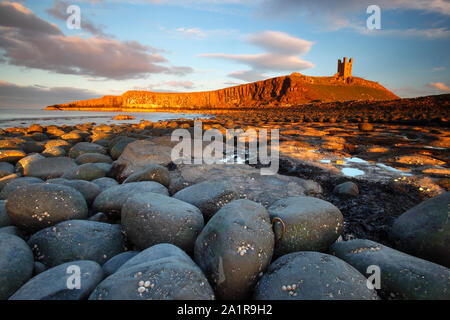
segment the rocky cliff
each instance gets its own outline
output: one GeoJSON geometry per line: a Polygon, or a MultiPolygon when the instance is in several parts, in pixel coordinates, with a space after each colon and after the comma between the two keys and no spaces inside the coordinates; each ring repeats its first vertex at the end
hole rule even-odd
{"type": "Polygon", "coordinates": [[[315,77],[305,76],[298,73],[294,73],[290,75],[213,91],[186,93],[163,93],[144,91],[129,91],[120,96],[106,96],[102,98],[75,102],[47,107],[47,109],[74,110],[92,110],[121,111],[134,110],[139,111],[168,109],[181,110],[220,109],[258,107],[286,107],[313,102],[323,102],[365,100],[388,100],[399,99],[396,95],[386,89],[378,83],[354,77],[346,79],[336,77],[315,77]]]}

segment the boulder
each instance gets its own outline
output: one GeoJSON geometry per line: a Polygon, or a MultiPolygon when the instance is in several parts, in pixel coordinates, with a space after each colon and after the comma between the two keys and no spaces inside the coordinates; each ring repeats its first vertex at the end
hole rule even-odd
{"type": "Polygon", "coordinates": [[[74,219],[83,219],[87,218],[88,210],[86,202],[81,193],[73,188],[67,186],[50,184],[31,184],[26,185],[10,194],[7,199],[6,208],[8,214],[12,222],[17,226],[22,229],[30,232],[34,232],[56,224],[62,221],[74,219]]]}
{"type": "Polygon", "coordinates": [[[41,153],[42,156],[49,157],[65,157],[67,153],[66,152],[63,148],[59,147],[54,147],[46,149],[41,153]]]}
{"type": "Polygon", "coordinates": [[[102,177],[104,178],[99,178],[92,181],[92,183],[96,184],[101,190],[102,191],[115,186],[118,186],[119,184],[115,179],[107,177],[102,177]]]}
{"type": "Polygon", "coordinates": [[[168,188],[170,185],[170,174],[167,168],[157,164],[150,164],[142,169],[130,175],[123,183],[137,182],[144,181],[155,181],[163,185],[168,188]]]}
{"type": "Polygon", "coordinates": [[[77,167],[76,163],[72,159],[65,157],[53,157],[36,160],[29,163],[27,167],[24,167],[24,176],[30,176],[37,177],[45,180],[54,178],[58,178],[62,176],[67,170],[77,167]]]}
{"type": "Polygon", "coordinates": [[[279,175],[280,174],[262,176],[260,170],[243,164],[236,164],[232,165],[226,164],[216,164],[212,165],[177,165],[177,170],[171,171],[171,181],[170,192],[173,194],[188,186],[202,182],[206,180],[211,181],[222,181],[227,182],[233,186],[237,192],[240,198],[243,198],[260,203],[264,206],[267,207],[277,200],[292,196],[301,196],[311,193],[316,193],[321,191],[321,187],[315,182],[291,176],[279,175]]]}
{"type": "Polygon", "coordinates": [[[20,173],[23,174],[24,172],[29,170],[29,165],[33,162],[38,160],[45,159],[45,157],[39,154],[30,154],[18,161],[15,166],[15,170],[20,173]]]}
{"type": "Polygon", "coordinates": [[[104,191],[98,195],[93,204],[93,210],[96,212],[103,212],[115,216],[120,216],[121,211],[122,207],[127,200],[133,196],[140,193],[146,193],[150,192],[157,193],[168,196],[167,188],[157,182],[149,181],[147,182],[141,182],[129,183],[109,188],[104,191]]]}
{"type": "Polygon", "coordinates": [[[390,236],[396,247],[400,250],[422,258],[445,266],[450,268],[450,228],[449,217],[450,191],[427,200],[410,209],[397,218],[394,222],[391,231],[390,236]]]}
{"type": "Polygon", "coordinates": [[[377,293],[367,287],[367,279],[357,270],[342,260],[327,254],[315,252],[295,252],[283,256],[279,258],[268,267],[267,271],[258,282],[255,288],[253,299],[258,300],[372,300],[377,299],[377,293]]]}
{"type": "Polygon", "coordinates": [[[190,204],[168,196],[150,192],[138,194],[128,199],[124,204],[121,211],[121,223],[129,241],[137,248],[141,250],[160,243],[170,243],[175,245],[188,252],[193,252],[194,244],[197,237],[204,225],[204,219],[199,209],[190,204]]]}
{"type": "Polygon", "coordinates": [[[363,239],[355,239],[355,240],[339,242],[332,245],[331,249],[331,253],[350,264],[364,274],[368,274],[368,266],[376,266],[379,268],[381,277],[381,290],[388,298],[407,299],[415,299],[420,300],[425,299],[438,300],[436,299],[450,300],[450,269],[431,262],[420,259],[372,241],[363,239]]]}
{"type": "Polygon", "coordinates": [[[94,153],[107,154],[107,153],[106,149],[102,146],[94,143],[83,142],[79,142],[72,147],[69,152],[69,157],[75,159],[81,155],[87,153],[94,153]]]}
{"type": "Polygon", "coordinates": [[[12,224],[12,222],[9,217],[6,210],[6,203],[4,200],[0,200],[0,228],[13,225],[12,224]]]}
{"type": "Polygon", "coordinates": [[[83,180],[69,180],[61,178],[51,179],[46,181],[47,183],[65,185],[71,187],[75,189],[81,193],[85,199],[89,207],[95,199],[101,192],[101,190],[99,186],[93,183],[83,180]]]}
{"type": "Polygon", "coordinates": [[[357,184],[349,181],[338,185],[334,188],[333,193],[342,195],[353,196],[357,196],[359,193],[359,189],[357,184]]]}
{"type": "Polygon", "coordinates": [[[275,255],[280,256],[289,253],[299,251],[319,251],[323,252],[328,251],[329,246],[336,241],[343,231],[344,223],[344,219],[339,209],[332,204],[321,199],[310,197],[289,197],[289,198],[278,200],[268,209],[272,220],[275,226],[275,237],[276,241],[275,250],[275,255]]]}
{"type": "Polygon", "coordinates": [[[219,298],[224,299],[244,299],[249,297],[260,273],[265,271],[272,258],[275,240],[270,221],[269,214],[265,208],[259,204],[248,200],[235,200],[222,208],[211,218],[197,239],[195,245],[195,261],[205,273],[219,298]]]}
{"type": "Polygon", "coordinates": [[[94,163],[89,163],[68,169],[60,178],[71,180],[80,180],[91,181],[100,178],[105,177],[107,171],[98,166],[94,163]]]}
{"type": "Polygon", "coordinates": [[[2,178],[9,175],[14,173],[14,166],[11,164],[7,162],[0,162],[0,178],[2,178]]]}
{"type": "Polygon", "coordinates": [[[237,191],[233,185],[226,181],[205,181],[183,189],[174,194],[173,197],[180,200],[191,204],[200,209],[206,221],[208,221],[217,211],[230,202],[239,198],[237,191]]]}
{"type": "Polygon", "coordinates": [[[107,277],[116,272],[120,267],[139,253],[138,251],[127,251],[119,254],[113,257],[109,260],[103,265],[103,270],[105,277],[107,277]]]}
{"type": "Polygon", "coordinates": [[[33,273],[34,265],[34,260],[32,251],[25,241],[14,235],[4,233],[0,233],[0,300],[6,300],[15,292],[27,281],[30,279],[33,273]]]}
{"type": "Polygon", "coordinates": [[[33,184],[41,183],[45,182],[41,179],[33,177],[20,177],[10,181],[8,184],[6,184],[0,193],[0,199],[2,200],[6,200],[11,193],[17,190],[20,190],[23,186],[33,184]]]}
{"type": "MultiPolygon", "coordinates": [[[[138,140],[128,144],[118,159],[116,164],[124,168],[120,175],[119,179],[124,179],[134,173],[143,169],[151,164],[158,164],[163,166],[167,166],[172,162],[171,157],[172,147],[167,145],[163,145],[147,140],[138,140]]],[[[118,143],[114,146],[117,147],[118,143]]]]}
{"type": "MultiPolygon", "coordinates": [[[[176,249],[172,249],[167,255],[158,257],[142,263],[125,268],[123,267],[100,283],[91,295],[89,300],[214,300],[214,293],[206,278],[198,266],[180,249],[178,249],[179,253],[173,254],[176,249]]],[[[137,259],[138,255],[131,259],[137,259]]]]}
{"type": "Polygon", "coordinates": [[[14,164],[18,161],[26,156],[26,154],[24,151],[17,149],[15,150],[0,150],[0,162],[8,162],[14,164]]]}
{"type": "Polygon", "coordinates": [[[93,261],[73,261],[68,263],[62,264],[42,272],[33,278],[20,288],[9,300],[85,300],[94,289],[103,279],[103,272],[101,266],[97,263],[93,261]],[[80,287],[77,289],[77,281],[70,279],[71,275],[75,276],[79,270],[80,278],[80,287]]]}
{"type": "Polygon", "coordinates": [[[111,158],[107,155],[102,154],[98,153],[85,153],[77,157],[75,161],[79,165],[90,163],[111,163],[113,162],[111,158]]]}
{"type": "Polygon", "coordinates": [[[38,261],[42,262],[47,266],[52,267],[67,262],[78,260],[92,260],[102,265],[112,257],[122,252],[122,246],[123,238],[119,225],[112,225],[110,224],[83,220],[68,220],[51,227],[44,229],[32,235],[29,240],[28,243],[33,250],[38,261]]]}
{"type": "Polygon", "coordinates": [[[128,145],[129,144],[137,140],[136,139],[127,137],[125,137],[121,136],[114,139],[112,139],[109,145],[110,154],[112,158],[112,159],[117,160],[121,155],[125,149],[128,145]]]}

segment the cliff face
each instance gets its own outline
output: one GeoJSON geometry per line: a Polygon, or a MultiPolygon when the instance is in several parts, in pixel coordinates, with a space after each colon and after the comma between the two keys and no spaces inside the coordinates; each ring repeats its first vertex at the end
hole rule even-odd
{"type": "Polygon", "coordinates": [[[325,102],[359,100],[389,100],[398,99],[398,97],[377,83],[354,77],[346,80],[336,77],[309,77],[294,73],[289,76],[285,76],[214,91],[187,93],[163,93],[143,91],[129,91],[120,96],[108,96],[98,99],[79,101],[67,104],[51,106],[46,109],[77,110],[156,110],[161,109],[188,110],[230,108],[238,108],[270,106],[276,107],[299,105],[316,101],[325,102]]]}

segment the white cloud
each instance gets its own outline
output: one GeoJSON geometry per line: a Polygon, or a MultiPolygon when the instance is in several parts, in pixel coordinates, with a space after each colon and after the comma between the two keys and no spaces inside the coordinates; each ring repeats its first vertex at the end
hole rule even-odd
{"type": "Polygon", "coordinates": [[[431,88],[434,88],[444,92],[450,92],[450,87],[445,84],[441,82],[431,82],[427,85],[431,88]]]}

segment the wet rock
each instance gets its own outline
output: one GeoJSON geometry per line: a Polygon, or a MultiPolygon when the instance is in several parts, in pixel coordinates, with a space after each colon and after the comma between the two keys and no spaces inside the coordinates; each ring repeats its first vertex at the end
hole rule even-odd
{"type": "Polygon", "coordinates": [[[119,185],[119,183],[115,180],[111,178],[107,177],[102,177],[104,178],[99,178],[92,181],[92,183],[93,183],[100,187],[101,190],[103,191],[109,188],[119,185]]]}
{"type": "Polygon", "coordinates": [[[30,141],[25,141],[22,145],[21,149],[27,154],[32,153],[39,153],[43,152],[45,148],[45,144],[44,142],[30,141]]]}
{"type": "Polygon", "coordinates": [[[0,178],[2,178],[9,175],[14,173],[14,167],[12,164],[5,162],[0,162],[0,178]]]}
{"type": "Polygon", "coordinates": [[[16,236],[4,233],[0,233],[0,300],[6,300],[15,292],[27,281],[30,279],[33,273],[34,263],[33,253],[25,241],[16,236]]]}
{"type": "Polygon", "coordinates": [[[163,185],[168,188],[170,185],[170,174],[167,168],[157,164],[151,164],[144,168],[134,173],[129,176],[123,183],[137,182],[144,181],[155,181],[163,185]]]}
{"type": "Polygon", "coordinates": [[[0,229],[0,233],[5,233],[9,234],[14,235],[23,239],[25,239],[25,236],[23,232],[16,227],[11,225],[9,226],[1,227],[0,229]]]}
{"type": "Polygon", "coordinates": [[[157,193],[168,196],[169,195],[167,189],[162,185],[156,182],[151,181],[141,182],[129,183],[109,188],[104,191],[98,195],[93,204],[93,208],[95,212],[103,212],[115,216],[120,216],[121,211],[122,207],[127,200],[133,196],[140,193],[146,193],[150,192],[157,193]]]}
{"type": "Polygon", "coordinates": [[[173,256],[183,260],[188,263],[193,263],[192,259],[182,250],[176,246],[172,244],[165,243],[161,243],[150,247],[138,253],[138,254],[127,261],[117,270],[120,271],[134,267],[138,265],[147,263],[156,260],[173,256]]]}
{"type": "Polygon", "coordinates": [[[450,234],[449,213],[450,191],[425,201],[407,211],[395,220],[391,230],[390,236],[396,247],[400,250],[422,258],[445,266],[450,268],[450,234]]]}
{"type": "Polygon", "coordinates": [[[79,165],[90,163],[112,163],[112,159],[107,155],[102,154],[98,153],[85,153],[76,158],[75,162],[79,165]]]}
{"type": "Polygon", "coordinates": [[[40,231],[31,236],[28,243],[33,250],[38,261],[42,262],[47,266],[52,267],[67,262],[78,260],[91,260],[103,264],[112,257],[122,252],[122,244],[123,238],[120,230],[120,226],[91,221],[81,220],[68,220],[60,223],[52,227],[47,228],[40,231]]]}
{"type": "Polygon", "coordinates": [[[69,151],[72,146],[70,143],[64,140],[57,139],[55,140],[51,140],[47,141],[45,145],[45,149],[49,149],[54,147],[58,147],[62,148],[67,152],[69,151]]]}
{"type": "Polygon", "coordinates": [[[66,152],[63,148],[59,147],[54,147],[46,149],[42,152],[42,154],[43,156],[48,157],[65,157],[67,153],[66,152]]]}
{"type": "Polygon", "coordinates": [[[118,137],[118,139],[116,140],[112,140],[109,146],[110,154],[112,158],[112,159],[117,160],[121,155],[125,149],[128,145],[129,144],[137,140],[133,138],[123,137],[118,137]]]}
{"type": "Polygon", "coordinates": [[[82,135],[81,135],[77,132],[72,131],[72,132],[67,133],[61,136],[61,140],[62,139],[72,144],[75,144],[83,141],[84,139],[82,135]]]}
{"type": "Polygon", "coordinates": [[[12,225],[12,222],[9,217],[6,211],[6,202],[3,200],[1,200],[0,203],[0,227],[4,227],[12,225]]]}
{"type": "Polygon", "coordinates": [[[390,298],[405,299],[442,299],[446,300],[450,299],[450,270],[442,266],[409,255],[372,241],[361,239],[357,239],[349,241],[338,242],[332,245],[331,252],[338,257],[350,264],[362,273],[366,274],[369,266],[374,265],[380,267],[381,279],[381,289],[384,294],[390,298]]]}
{"type": "Polygon", "coordinates": [[[18,150],[0,150],[0,162],[8,162],[14,164],[18,161],[26,156],[26,154],[24,151],[20,150],[16,149],[18,150]]]}
{"type": "Polygon", "coordinates": [[[93,221],[106,223],[110,223],[110,219],[105,213],[101,212],[95,214],[88,219],[89,221],[93,221]]]}
{"type": "Polygon", "coordinates": [[[359,190],[358,185],[354,183],[349,181],[338,185],[334,188],[333,193],[338,194],[350,196],[356,196],[359,194],[359,190]]]}
{"type": "Polygon", "coordinates": [[[103,265],[103,270],[105,277],[107,277],[116,272],[121,266],[134,257],[140,252],[136,251],[127,251],[122,253],[121,253],[113,257],[109,260],[103,265]]]}
{"type": "Polygon", "coordinates": [[[69,180],[61,178],[51,179],[46,181],[47,183],[65,185],[74,188],[82,194],[86,201],[89,206],[92,204],[95,199],[101,192],[100,187],[93,183],[83,180],[69,180]]]}
{"type": "Polygon", "coordinates": [[[41,183],[45,182],[41,179],[33,177],[20,177],[11,181],[4,187],[0,193],[0,199],[2,200],[6,200],[11,193],[17,190],[20,190],[23,186],[32,184],[41,183]]]}
{"type": "Polygon", "coordinates": [[[188,252],[193,252],[194,244],[197,237],[204,225],[203,217],[199,209],[192,205],[174,198],[159,194],[153,193],[142,193],[129,198],[122,207],[121,216],[122,225],[129,241],[137,248],[142,250],[156,244],[163,243],[170,243],[175,245],[188,252]]]}
{"type": "Polygon", "coordinates": [[[51,158],[46,158],[34,161],[33,161],[26,167],[24,167],[24,176],[30,176],[37,177],[45,180],[55,178],[60,178],[67,170],[77,167],[76,163],[72,159],[65,157],[53,157],[51,158]]]}
{"type": "Polygon", "coordinates": [[[259,204],[248,200],[235,200],[222,208],[214,215],[204,228],[195,243],[195,261],[205,273],[219,298],[224,299],[241,299],[248,298],[260,272],[264,272],[272,257],[274,246],[274,236],[271,226],[269,214],[265,208],[259,204]]]}
{"type": "Polygon", "coordinates": [[[87,218],[88,212],[87,204],[82,194],[73,188],[61,185],[47,184],[38,183],[26,185],[15,191],[10,194],[7,199],[6,208],[8,214],[12,222],[21,229],[32,232],[51,226],[62,221],[73,219],[83,219],[87,218]]]}
{"type": "Polygon", "coordinates": [[[259,300],[365,300],[378,299],[375,291],[368,288],[366,284],[367,279],[354,268],[342,260],[327,254],[315,252],[295,252],[283,256],[279,258],[268,267],[267,271],[257,283],[254,294],[254,299],[259,300]]]}
{"type": "Polygon", "coordinates": [[[94,289],[103,279],[103,272],[101,266],[97,263],[93,261],[75,261],[63,264],[47,270],[34,277],[18,290],[9,300],[85,300],[94,289]],[[80,287],[71,289],[67,285],[77,286],[76,280],[71,281],[70,276],[75,274],[79,270],[80,272],[80,287]]]}
{"type": "Polygon", "coordinates": [[[275,237],[276,241],[275,250],[275,254],[279,256],[289,253],[299,251],[327,251],[330,245],[339,237],[343,230],[344,220],[341,211],[330,203],[320,199],[311,197],[291,197],[279,200],[272,205],[269,209],[270,217],[275,225],[275,237]],[[283,237],[283,222],[285,226],[285,233],[283,237]]]}
{"type": "Polygon", "coordinates": [[[43,264],[39,262],[35,262],[34,265],[33,277],[39,274],[44,272],[45,271],[49,269],[43,264]]]}
{"type": "Polygon", "coordinates": [[[120,176],[121,179],[125,179],[132,174],[143,169],[151,164],[158,164],[163,166],[167,166],[172,162],[171,157],[172,147],[165,145],[161,145],[148,140],[140,140],[128,144],[123,152],[117,160],[117,165],[125,167],[120,176]]]}
{"type": "Polygon", "coordinates": [[[105,177],[107,171],[98,166],[94,163],[89,163],[68,169],[60,178],[71,180],[82,180],[91,181],[100,178],[105,177]]]}
{"type": "Polygon", "coordinates": [[[70,149],[69,153],[69,157],[75,159],[81,155],[87,153],[96,153],[105,154],[107,153],[106,149],[102,146],[94,143],[83,142],[79,142],[70,149]]]}
{"type": "MultiPolygon", "coordinates": [[[[200,269],[188,256],[183,253],[181,249],[177,249],[181,252],[173,255],[173,249],[164,257],[152,259],[150,261],[129,267],[120,269],[100,283],[91,295],[90,300],[214,300],[214,293],[206,278],[200,269]]],[[[136,259],[139,255],[132,258],[136,259]]]]}
{"type": "Polygon", "coordinates": [[[209,181],[222,181],[230,183],[238,193],[240,198],[245,198],[260,203],[266,207],[270,206],[275,201],[291,196],[302,196],[311,192],[315,193],[321,191],[321,187],[315,182],[295,177],[280,175],[279,174],[262,176],[260,170],[246,165],[237,164],[231,165],[226,165],[217,164],[213,165],[178,165],[176,170],[171,171],[171,181],[170,192],[173,194],[188,186],[202,182],[206,179],[209,181]]]}
{"type": "Polygon", "coordinates": [[[362,131],[373,131],[373,125],[369,123],[360,123],[358,126],[359,130],[362,131]]]}
{"type": "Polygon", "coordinates": [[[18,161],[15,166],[15,170],[20,173],[23,174],[24,172],[29,170],[29,165],[33,162],[38,160],[45,159],[45,157],[39,154],[30,154],[18,161]]]}
{"type": "Polygon", "coordinates": [[[206,221],[209,220],[217,211],[230,202],[239,198],[237,191],[229,182],[223,181],[205,181],[178,191],[173,197],[180,200],[191,204],[200,209],[206,221]]]}

